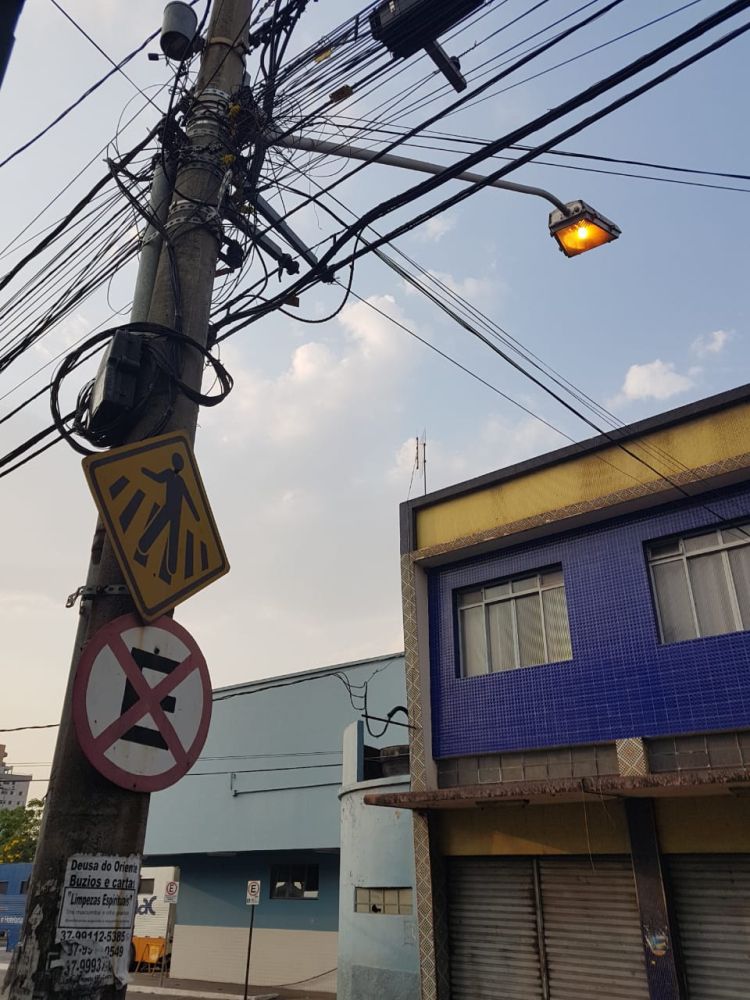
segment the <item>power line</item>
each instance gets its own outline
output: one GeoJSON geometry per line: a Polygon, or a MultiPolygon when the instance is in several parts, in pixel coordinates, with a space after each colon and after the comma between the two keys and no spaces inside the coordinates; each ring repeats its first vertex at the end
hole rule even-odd
{"type": "MultiPolygon", "coordinates": [[[[750,181],[750,174],[696,168],[589,153],[558,149],[549,149],[548,155],[566,158],[626,166],[632,166],[688,175],[750,181]]],[[[599,170],[589,167],[575,166],[538,159],[534,164],[595,173],[605,173],[615,176],[628,177],[694,186],[746,192],[750,189],[700,183],[700,182],[615,171],[599,170]]],[[[471,146],[484,146],[489,143],[489,139],[450,133],[424,132],[426,138],[434,137],[439,144],[421,143],[413,140],[403,142],[407,146],[439,152],[462,152],[455,149],[448,149],[447,143],[471,146]]],[[[330,122],[328,128],[361,129],[392,136],[403,136],[403,132],[372,122],[362,122],[359,126],[330,122]]],[[[509,149],[522,152],[529,151],[532,147],[521,144],[513,144],[509,149]]]]}
{"type": "MultiPolygon", "coordinates": [[[[408,222],[397,227],[387,235],[335,263],[330,263],[337,250],[364,226],[427,193],[474,165],[486,159],[527,135],[542,128],[613,88],[719,24],[750,6],[750,0],[738,0],[673,39],[536,119],[451,166],[438,175],[420,183],[365,214],[361,220],[346,233],[335,240],[330,250],[321,258],[320,267],[335,271],[350,264],[352,260],[410,230],[469,197],[572,136],[619,109],[750,30],[750,22],[746,23],[667,70],[532,149],[504,167],[488,175],[408,222]]],[[[295,291],[303,286],[309,275],[295,283],[295,291]]]]}
{"type": "MultiPolygon", "coordinates": [[[[241,318],[244,326],[282,305],[288,294],[296,294],[325,275],[334,273],[341,268],[474,194],[493,181],[501,178],[638,97],[734,39],[749,29],[750,24],[744,25],[592,114],[498,170],[393,230],[385,236],[369,242],[334,264],[333,259],[339,249],[371,223],[425,195],[459,174],[585,105],[750,6],[750,0],[736,0],[726,7],[606,77],[554,108],[450,166],[437,175],[419,183],[365,213],[358,222],[345,229],[322,256],[317,267],[295,281],[292,286],[263,304],[226,317],[215,324],[216,330],[241,318]]],[[[438,115],[409,132],[412,136],[438,119],[438,115]]],[[[359,163],[344,178],[351,177],[364,167],[359,163]]],[[[343,181],[339,178],[326,188],[329,192],[343,181]]],[[[404,140],[399,139],[385,148],[390,149],[404,140]]],[[[300,209],[299,205],[286,216],[300,209]]],[[[231,334],[231,329],[222,339],[231,334]]]]}
{"type": "MultiPolygon", "coordinates": [[[[240,697],[249,696],[267,691],[284,688],[323,679],[335,678],[342,682],[350,697],[363,697],[374,677],[403,658],[403,653],[398,653],[386,658],[384,662],[372,671],[365,681],[354,681],[343,673],[344,666],[311,675],[307,674],[297,677],[286,678],[280,681],[246,686],[239,690],[232,690],[213,696],[213,703],[240,697]]],[[[59,723],[52,724],[24,726],[12,728],[0,728],[0,733],[4,733],[43,729],[57,728],[59,723]]],[[[366,666],[366,661],[361,664],[355,664],[347,666],[366,666]]],[[[353,706],[357,712],[358,707],[353,706]]]]}
{"type": "MultiPolygon", "coordinates": [[[[114,68],[89,87],[75,100],[42,129],[1,161],[0,168],[6,165],[46,135],[114,75],[119,72],[146,98],[147,102],[161,111],[152,99],[124,73],[122,67],[126,65],[147,47],[146,46],[158,36],[159,29],[148,37],[135,49],[117,64],[104,52],[105,57],[111,62],[114,68]]],[[[63,10],[55,0],[51,0],[55,6],[85,34],[72,18],[63,10]]],[[[103,52],[90,36],[85,35],[99,50],[103,52]]]]}

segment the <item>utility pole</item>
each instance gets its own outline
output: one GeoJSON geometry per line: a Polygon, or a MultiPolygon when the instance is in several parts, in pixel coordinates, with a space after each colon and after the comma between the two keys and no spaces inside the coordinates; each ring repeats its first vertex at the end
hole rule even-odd
{"type": "MultiPolygon", "coordinates": [[[[99,523],[94,537],[86,586],[91,597],[83,600],[50,780],[43,823],[31,881],[20,944],[7,974],[2,995],[10,1000],[112,1000],[125,997],[126,987],[105,968],[99,980],[77,975],[56,937],[66,867],[72,854],[140,855],[143,849],[149,802],[148,794],[127,791],[109,782],[90,764],[80,748],[72,720],[72,686],[81,652],[93,635],[110,620],[135,611],[108,538],[99,523]]],[[[241,85],[252,0],[222,0],[213,6],[187,130],[188,141],[181,155],[172,202],[166,225],[174,255],[170,263],[168,248],[163,246],[149,311],[149,321],[175,328],[176,312],[181,315],[181,331],[186,340],[206,346],[213,284],[220,245],[218,203],[226,187],[228,98],[241,85]],[[172,263],[176,269],[181,296],[178,309],[174,299],[172,263]]],[[[194,440],[198,405],[179,391],[171,414],[161,426],[163,432],[181,430],[194,440]]],[[[129,441],[136,441],[151,433],[164,411],[166,391],[152,394],[129,441]]],[[[198,351],[183,347],[181,379],[191,390],[200,391],[204,360],[198,351]]],[[[128,953],[132,928],[125,928],[128,953]]]]}

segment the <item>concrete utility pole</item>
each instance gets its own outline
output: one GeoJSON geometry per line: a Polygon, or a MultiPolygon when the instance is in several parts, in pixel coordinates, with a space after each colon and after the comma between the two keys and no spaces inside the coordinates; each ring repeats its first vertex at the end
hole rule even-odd
{"type": "MultiPolygon", "coordinates": [[[[80,1000],[112,1000],[125,997],[126,984],[113,980],[111,969],[94,970],[78,967],[56,939],[66,868],[72,854],[121,856],[142,854],[150,796],[125,790],[109,782],[94,769],[81,751],[72,721],[72,687],[80,655],[87,642],[105,623],[135,610],[108,539],[99,524],[94,537],[86,588],[101,588],[97,594],[83,601],[50,781],[42,829],[35,860],[21,941],[5,980],[2,995],[10,1000],[61,998],[80,1000]]],[[[189,142],[182,154],[167,225],[175,257],[181,295],[182,331],[186,339],[206,345],[212,292],[219,249],[217,205],[226,187],[226,114],[230,94],[241,85],[252,0],[223,0],[214,4],[187,130],[189,142]]],[[[148,319],[173,328],[175,324],[175,306],[168,251],[163,247],[148,319]]],[[[182,430],[194,440],[198,406],[179,391],[175,406],[162,431],[182,430]]],[[[152,396],[129,440],[136,441],[151,433],[164,409],[164,395],[152,396]]],[[[197,351],[183,348],[182,381],[195,390],[200,390],[204,359],[197,351]]],[[[125,946],[129,954],[131,929],[126,928],[125,946]]]]}

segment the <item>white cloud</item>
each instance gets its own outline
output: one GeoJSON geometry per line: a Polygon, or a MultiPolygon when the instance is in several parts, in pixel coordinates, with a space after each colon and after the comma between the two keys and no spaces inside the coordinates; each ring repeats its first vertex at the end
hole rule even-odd
{"type": "Polygon", "coordinates": [[[688,390],[694,385],[693,380],[690,376],[676,372],[674,363],[657,359],[648,363],[631,365],[626,374],[622,388],[617,398],[619,402],[647,399],[663,400],[688,390]]]}
{"type": "Polygon", "coordinates": [[[287,368],[275,377],[267,377],[256,371],[242,368],[241,364],[227,352],[229,366],[235,376],[235,387],[215,422],[211,413],[204,417],[205,426],[220,429],[221,441],[234,443],[250,439],[287,446],[309,440],[331,428],[331,423],[368,405],[365,400],[389,398],[407,367],[405,335],[388,320],[387,315],[407,325],[411,325],[392,296],[374,296],[346,307],[338,317],[338,326],[343,332],[329,342],[311,341],[302,344],[293,351],[287,368]]]}
{"type": "Polygon", "coordinates": [[[457,279],[451,274],[445,272],[431,271],[434,276],[456,294],[474,303],[479,299],[485,300],[491,297],[500,288],[500,283],[486,277],[467,276],[461,279],[457,279]]]}
{"type": "Polygon", "coordinates": [[[91,330],[91,323],[82,313],[76,312],[66,317],[53,326],[47,333],[34,344],[34,352],[46,360],[50,360],[62,351],[69,349],[79,342],[91,330]]]}
{"type": "MultiPolygon", "coordinates": [[[[497,278],[469,276],[458,278],[447,272],[432,270],[428,272],[439,282],[456,295],[468,300],[473,305],[486,305],[500,293],[505,293],[506,287],[503,282],[497,278]]],[[[411,295],[419,294],[418,290],[408,282],[404,281],[401,286],[405,291],[411,295]]],[[[422,279],[427,286],[440,295],[441,290],[427,279],[422,279]]]]}
{"type": "Polygon", "coordinates": [[[439,242],[444,236],[455,228],[456,224],[456,217],[449,214],[442,214],[433,217],[417,230],[417,238],[422,242],[439,242]]]}
{"type": "Polygon", "coordinates": [[[732,332],[719,329],[711,332],[706,335],[702,335],[696,338],[691,345],[691,351],[699,357],[704,358],[721,353],[731,338],[732,332]]]}

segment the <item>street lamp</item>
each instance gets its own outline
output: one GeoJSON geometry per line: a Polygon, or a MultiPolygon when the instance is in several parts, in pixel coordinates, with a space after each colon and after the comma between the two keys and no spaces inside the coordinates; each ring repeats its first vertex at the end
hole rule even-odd
{"type": "MultiPolygon", "coordinates": [[[[522,184],[502,178],[490,180],[480,174],[465,171],[453,176],[457,180],[539,197],[552,204],[554,209],[549,216],[549,229],[565,256],[572,257],[617,239],[621,234],[619,227],[581,200],[564,203],[553,194],[542,188],[522,184]]],[[[345,143],[285,134],[271,134],[268,138],[269,145],[277,144],[289,148],[391,166],[437,175],[445,169],[443,165],[361,148],[345,143]]],[[[274,220],[268,215],[262,202],[258,206],[261,213],[275,226],[274,220]]]]}
{"type": "Polygon", "coordinates": [[[575,256],[617,239],[621,234],[619,227],[581,200],[565,204],[565,211],[558,208],[551,212],[549,218],[550,235],[556,239],[560,250],[568,257],[575,256]]]}

